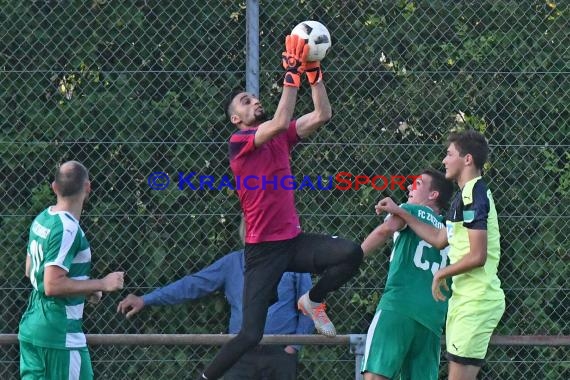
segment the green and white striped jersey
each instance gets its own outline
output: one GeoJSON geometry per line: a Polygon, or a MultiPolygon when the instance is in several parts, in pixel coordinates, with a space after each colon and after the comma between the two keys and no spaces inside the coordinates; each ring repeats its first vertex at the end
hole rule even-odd
{"type": "Polygon", "coordinates": [[[91,253],[88,241],[77,220],[70,213],[61,211],[54,213],[49,207],[36,217],[30,229],[27,253],[31,258],[30,279],[33,287],[26,310],[20,322],[18,339],[42,347],[62,349],[71,349],[86,348],[86,340],[82,328],[82,320],[85,296],[56,297],[49,297],[45,295],[43,278],[46,267],[52,265],[58,266],[68,272],[67,277],[76,280],[84,280],[89,279],[91,263],[91,253]]]}

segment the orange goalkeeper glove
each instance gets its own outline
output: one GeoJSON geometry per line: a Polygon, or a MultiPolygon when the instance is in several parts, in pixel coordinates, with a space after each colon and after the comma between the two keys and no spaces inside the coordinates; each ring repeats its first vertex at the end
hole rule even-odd
{"type": "Polygon", "coordinates": [[[313,86],[322,81],[323,77],[320,61],[313,61],[309,62],[304,62],[301,68],[305,73],[308,80],[311,86],[313,86]]]}
{"type": "Polygon", "coordinates": [[[286,48],[285,52],[282,53],[282,65],[286,71],[283,85],[299,88],[301,83],[302,65],[306,61],[309,51],[309,47],[303,39],[296,35],[288,35],[285,42],[286,48]]]}

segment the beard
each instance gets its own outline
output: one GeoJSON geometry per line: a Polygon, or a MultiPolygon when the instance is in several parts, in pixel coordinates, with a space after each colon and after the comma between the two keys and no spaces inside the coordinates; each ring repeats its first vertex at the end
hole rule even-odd
{"type": "Polygon", "coordinates": [[[263,109],[261,112],[257,113],[255,113],[255,120],[256,122],[260,123],[264,122],[268,120],[267,115],[263,109]]]}

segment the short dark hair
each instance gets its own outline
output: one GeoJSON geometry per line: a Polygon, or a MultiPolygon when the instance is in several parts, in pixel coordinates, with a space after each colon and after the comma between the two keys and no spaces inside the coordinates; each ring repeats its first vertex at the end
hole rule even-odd
{"type": "Polygon", "coordinates": [[[464,131],[451,133],[447,140],[448,146],[453,143],[455,147],[463,158],[466,154],[471,154],[476,168],[482,170],[485,163],[488,157],[489,149],[487,141],[482,134],[474,130],[468,130],[464,131]]]}
{"type": "Polygon", "coordinates": [[[236,96],[245,91],[241,88],[234,88],[226,98],[223,105],[224,106],[224,110],[227,120],[231,122],[231,118],[230,109],[232,102],[236,96]]]}
{"type": "Polygon", "coordinates": [[[453,190],[453,183],[445,178],[445,174],[439,171],[432,168],[426,168],[420,173],[430,176],[431,180],[430,191],[437,191],[439,195],[436,201],[436,205],[441,209],[445,209],[452,196],[453,190]]]}
{"type": "Polygon", "coordinates": [[[76,161],[69,161],[58,167],[55,176],[55,182],[58,186],[59,190],[59,194],[63,197],[73,196],[79,194],[83,188],[84,184],[88,179],[88,172],[84,165],[76,161]]]}

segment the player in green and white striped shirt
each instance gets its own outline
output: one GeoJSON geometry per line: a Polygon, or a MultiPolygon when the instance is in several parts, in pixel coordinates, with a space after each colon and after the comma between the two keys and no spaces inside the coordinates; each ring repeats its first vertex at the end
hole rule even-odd
{"type": "Polygon", "coordinates": [[[52,187],[57,197],[57,203],[40,213],[34,220],[30,228],[26,262],[26,274],[29,278],[33,287],[26,310],[20,322],[18,338],[20,342],[20,375],[23,380],[55,379],[84,380],[93,378],[93,372],[84,334],[82,330],[82,321],[85,297],[89,295],[94,303],[98,302],[103,291],[108,292],[123,288],[123,272],[114,272],[102,279],[90,280],[91,254],[89,244],[79,224],[82,209],[90,191],[90,182],[86,168],[77,161],[63,163],[58,169],[52,187]]]}

